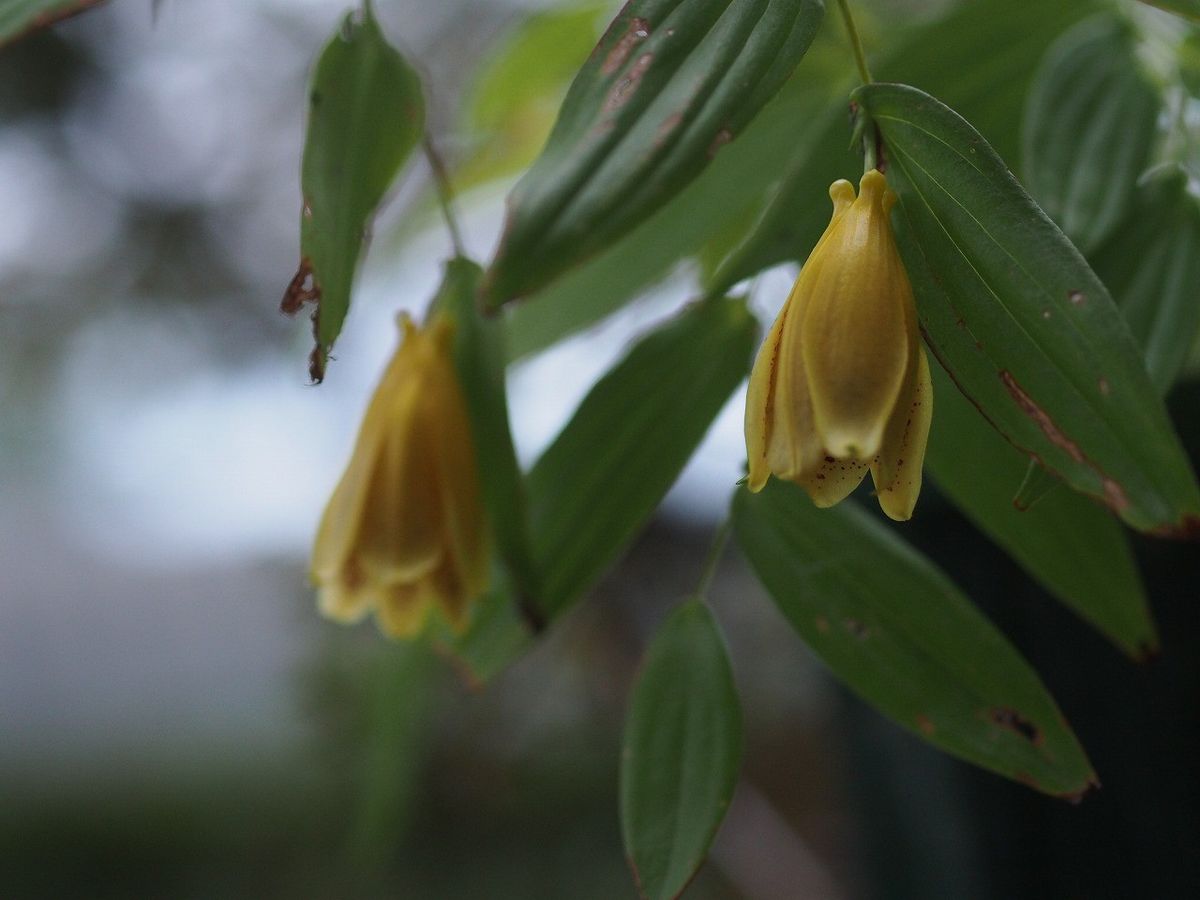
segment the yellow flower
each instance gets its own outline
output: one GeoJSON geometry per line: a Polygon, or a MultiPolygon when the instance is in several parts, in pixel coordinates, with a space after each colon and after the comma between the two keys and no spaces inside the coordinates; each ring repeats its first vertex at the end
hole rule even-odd
{"type": "Polygon", "coordinates": [[[314,547],[311,575],[319,590],[319,607],[324,615],[343,622],[357,621],[374,609],[382,630],[395,637],[411,637],[423,629],[432,608],[437,607],[455,629],[465,627],[469,602],[485,589],[489,567],[489,552],[473,442],[465,402],[450,355],[453,323],[439,315],[425,329],[419,329],[407,315],[401,317],[403,338],[368,406],[351,459],[324,512],[314,547]]]}
{"type": "Polygon", "coordinates": [[[892,234],[889,212],[895,200],[879,170],[864,173],[857,199],[849,181],[839,180],[829,188],[834,207],[831,221],[805,265],[759,353],[749,380],[745,422],[750,490],[759,492],[771,475],[802,485],[818,508],[832,506],[852,492],[870,468],[883,512],[897,521],[910,518],[920,490],[922,466],[932,411],[932,391],[927,360],[920,342],[912,290],[892,234]]]}

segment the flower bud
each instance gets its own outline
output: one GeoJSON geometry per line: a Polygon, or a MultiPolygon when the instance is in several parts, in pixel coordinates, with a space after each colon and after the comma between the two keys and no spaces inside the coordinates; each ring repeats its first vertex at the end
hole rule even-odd
{"type": "Polygon", "coordinates": [[[895,199],[880,171],[872,170],[862,176],[858,198],[849,182],[840,179],[829,188],[834,207],[831,221],[809,257],[757,357],[749,382],[745,420],[750,490],[761,490],[770,475],[801,484],[818,507],[829,507],[848,496],[870,468],[881,507],[891,519],[909,519],[921,487],[921,471],[932,411],[932,391],[927,360],[920,342],[912,290],[894,239],[888,214],[895,199]]]}
{"type": "Polygon", "coordinates": [[[357,621],[373,610],[383,631],[395,637],[411,637],[421,631],[435,607],[456,630],[465,627],[470,601],[485,590],[489,568],[488,537],[481,503],[475,450],[465,401],[451,357],[452,323],[439,314],[422,330],[406,315],[401,318],[403,338],[369,404],[350,461],[323,514],[313,552],[311,576],[319,591],[319,609],[328,617],[345,622],[357,621]]]}

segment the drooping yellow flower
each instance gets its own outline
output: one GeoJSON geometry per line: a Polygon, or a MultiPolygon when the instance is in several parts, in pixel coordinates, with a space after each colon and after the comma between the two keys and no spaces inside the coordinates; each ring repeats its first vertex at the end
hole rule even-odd
{"type": "Polygon", "coordinates": [[[932,390],[927,359],[920,341],[912,290],[891,230],[889,212],[895,200],[879,170],[864,173],[857,198],[849,181],[839,180],[829,188],[834,207],[832,220],[809,257],[757,357],[749,382],[745,421],[750,491],[760,491],[771,475],[800,484],[818,507],[832,506],[850,494],[870,469],[882,509],[893,520],[910,519],[920,489],[922,468],[932,411],[932,390]]]}
{"type": "Polygon", "coordinates": [[[391,636],[410,637],[422,630],[432,609],[437,607],[453,627],[461,629],[466,623],[469,602],[485,589],[489,567],[489,551],[472,435],[465,402],[451,358],[452,323],[442,315],[420,330],[406,314],[400,321],[404,336],[369,404],[350,461],[323,514],[313,552],[311,576],[319,591],[319,609],[327,616],[343,622],[357,621],[374,609],[382,629],[391,636]]]}

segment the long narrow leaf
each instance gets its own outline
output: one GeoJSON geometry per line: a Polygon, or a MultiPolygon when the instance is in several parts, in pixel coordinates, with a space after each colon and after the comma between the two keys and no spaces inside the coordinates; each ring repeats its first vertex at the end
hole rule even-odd
{"type": "Polygon", "coordinates": [[[864,511],[847,502],[831,510],[817,510],[796,486],[773,481],[760,494],[738,491],[733,506],[735,533],[742,549],[786,618],[833,672],[872,705],[904,727],[947,752],[1049,794],[1076,798],[1097,782],[1081,747],[1034,671],[1000,633],[968,601],[941,571],[864,511]]]}
{"type": "Polygon", "coordinates": [[[646,218],[700,174],[724,144],[736,139],[788,78],[813,39],[824,11],[822,0],[631,0],[616,18],[571,87],[545,149],[511,195],[503,241],[489,271],[485,297],[493,307],[526,294],[609,245],[646,218]]]}

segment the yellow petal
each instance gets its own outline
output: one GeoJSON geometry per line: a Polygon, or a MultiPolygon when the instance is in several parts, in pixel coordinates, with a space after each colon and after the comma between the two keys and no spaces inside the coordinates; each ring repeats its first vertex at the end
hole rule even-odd
{"type": "Polygon", "coordinates": [[[772,472],[767,457],[773,416],[774,382],[778,368],[778,358],[780,351],[780,339],[789,310],[789,303],[785,302],[757,355],[748,381],[744,425],[748,465],[748,487],[753,492],[761,491],[772,472]]]}
{"type": "Polygon", "coordinates": [[[810,391],[816,428],[827,451],[835,457],[869,460],[878,453],[883,433],[902,386],[910,352],[905,316],[906,305],[912,304],[911,288],[896,249],[885,204],[886,182],[877,170],[864,174],[858,199],[832,224],[827,238],[812,255],[823,261],[814,279],[801,326],[801,353],[810,391]]]}
{"type": "Polygon", "coordinates": [[[400,319],[404,335],[401,345],[390,361],[369,403],[358,432],[351,458],[323,513],[314,547],[312,562],[312,578],[319,583],[334,579],[347,563],[359,538],[364,512],[380,476],[379,467],[397,423],[404,423],[411,419],[413,405],[419,396],[420,364],[420,334],[408,317],[400,319]]]}
{"type": "Polygon", "coordinates": [[[322,586],[318,592],[318,610],[326,617],[345,624],[350,624],[361,620],[371,610],[371,602],[363,592],[340,580],[332,580],[322,586]]]}
{"type": "Polygon", "coordinates": [[[324,513],[314,549],[312,571],[323,613],[348,622],[375,608],[383,631],[398,637],[412,636],[423,628],[431,608],[439,606],[454,626],[464,626],[470,600],[484,591],[490,571],[487,527],[484,517],[475,451],[466,404],[451,357],[452,324],[439,316],[424,330],[403,318],[404,336],[367,408],[351,460],[324,513]]]}
{"type": "Polygon", "coordinates": [[[889,517],[898,521],[908,520],[911,516],[921,488],[923,463],[932,416],[933,405],[932,386],[927,358],[923,348],[918,347],[915,371],[890,421],[879,456],[871,468],[880,506],[889,517]]]}
{"type": "Polygon", "coordinates": [[[815,505],[820,508],[831,507],[847,497],[861,482],[869,467],[869,463],[848,459],[837,459],[831,456],[825,456],[814,471],[796,480],[806,491],[815,505]]]}
{"type": "Polygon", "coordinates": [[[814,427],[806,376],[799,355],[799,324],[809,291],[822,261],[819,251],[841,216],[853,204],[854,190],[849,181],[839,180],[832,184],[829,193],[834,206],[830,223],[802,269],[756,358],[748,385],[745,423],[748,463],[748,487],[753,492],[760,491],[772,473],[783,479],[794,480],[803,472],[815,469],[820,463],[822,448],[814,427]]]}
{"type": "Polygon", "coordinates": [[[405,639],[414,637],[421,632],[427,622],[429,613],[432,607],[432,598],[422,587],[410,585],[395,585],[379,595],[376,602],[377,610],[377,621],[381,630],[391,637],[405,639]]]}
{"type": "Polygon", "coordinates": [[[464,398],[448,359],[443,355],[440,366],[431,367],[429,383],[431,401],[436,403],[440,411],[430,435],[437,464],[435,479],[441,512],[441,540],[444,552],[443,565],[432,573],[439,605],[453,624],[463,625],[467,602],[484,592],[490,576],[490,540],[482,514],[482,503],[475,449],[464,398]]]}

